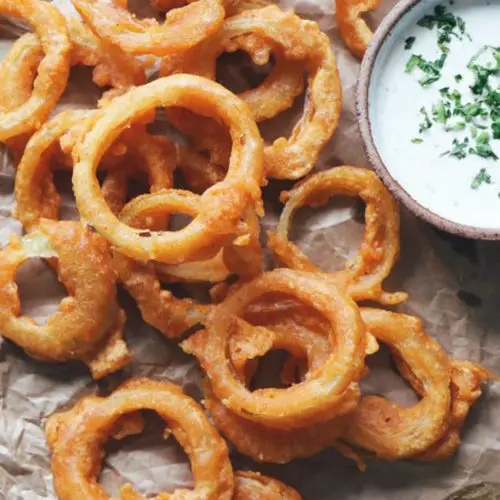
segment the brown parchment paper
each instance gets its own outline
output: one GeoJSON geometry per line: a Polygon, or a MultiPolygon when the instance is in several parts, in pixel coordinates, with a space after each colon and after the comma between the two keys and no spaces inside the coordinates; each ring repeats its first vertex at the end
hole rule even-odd
{"type": "MultiPolygon", "coordinates": [[[[45,441],[43,428],[47,417],[56,410],[69,406],[81,395],[91,393],[106,394],[128,376],[146,376],[169,380],[182,385],[188,394],[199,399],[199,371],[195,363],[177,347],[142,322],[131,300],[124,295],[121,300],[128,313],[126,337],[134,355],[133,364],[124,371],[96,384],[84,368],[76,364],[52,365],[33,361],[10,342],[0,340],[0,498],[11,500],[55,499],[50,469],[50,456],[45,441]]],[[[389,281],[391,288],[409,291],[411,298],[399,309],[423,318],[428,329],[454,357],[478,361],[500,374],[500,245],[495,243],[467,241],[440,233],[402,210],[402,258],[389,281]]],[[[332,451],[284,466],[260,466],[233,453],[235,467],[246,467],[274,475],[299,489],[306,500],[399,500],[442,499],[462,486],[484,481],[500,482],[500,387],[492,384],[470,414],[459,452],[446,462],[426,464],[370,462],[365,473],[358,472],[355,465],[332,451]]],[[[186,458],[173,440],[163,441],[159,423],[153,419],[147,433],[109,446],[101,480],[111,494],[116,494],[123,482],[132,482],[145,495],[191,484],[191,475],[186,458]]],[[[354,94],[359,64],[346,50],[336,28],[332,0],[282,0],[282,8],[295,8],[300,15],[317,21],[331,39],[336,51],[344,90],[344,102],[341,123],[333,139],[323,153],[319,168],[345,164],[368,166],[357,129],[354,102],[354,94]]],[[[293,236],[305,251],[326,270],[337,267],[354,252],[362,234],[358,204],[341,200],[321,210],[300,212],[295,220],[293,236]]],[[[29,261],[18,274],[24,312],[41,319],[53,311],[64,294],[51,272],[40,263],[29,261]]],[[[399,402],[414,402],[414,397],[390,368],[388,357],[382,353],[370,360],[371,374],[363,383],[365,390],[382,393],[399,402]]],[[[0,153],[0,244],[6,243],[11,233],[21,234],[22,228],[12,217],[14,171],[3,149],[0,153]]],[[[100,93],[90,85],[90,71],[77,69],[72,72],[71,84],[62,101],[62,106],[87,107],[94,106],[100,93]]],[[[280,207],[275,194],[288,183],[275,183],[265,191],[267,213],[263,223],[264,228],[274,227],[280,207]]],[[[2,19],[0,51],[3,55],[23,26],[2,19]]],[[[292,123],[297,114],[296,110],[263,127],[263,133],[268,137],[292,123]]],[[[395,2],[388,0],[369,19],[374,27],[395,2]]],[[[68,0],[54,0],[66,15],[75,15],[68,0]]],[[[65,215],[76,215],[70,194],[64,198],[65,215]]]]}

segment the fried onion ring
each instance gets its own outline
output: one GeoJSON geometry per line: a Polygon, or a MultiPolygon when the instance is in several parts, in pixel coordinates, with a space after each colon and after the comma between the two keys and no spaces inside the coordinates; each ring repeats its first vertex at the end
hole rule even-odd
{"type": "MultiPolygon", "coordinates": [[[[214,307],[205,324],[207,333],[203,338],[203,348],[196,354],[212,385],[213,391],[225,406],[243,418],[273,428],[288,429],[304,427],[312,422],[320,422],[331,419],[334,412],[339,416],[341,407],[346,407],[346,396],[357,383],[363,371],[366,337],[357,306],[333,284],[317,275],[282,269],[263,274],[238,288],[221,303],[214,307]],[[238,318],[248,305],[268,293],[280,293],[292,295],[317,311],[330,323],[328,334],[332,344],[332,350],[327,360],[313,372],[309,379],[286,389],[262,389],[250,392],[238,377],[229,357],[228,343],[241,325],[243,320],[238,318]]],[[[189,352],[189,343],[183,344],[183,348],[189,352]]]]}
{"type": "MultiPolygon", "coordinates": [[[[262,84],[255,88],[243,92],[237,95],[249,105],[256,122],[272,118],[291,107],[295,98],[303,92],[304,66],[301,60],[288,59],[288,54],[294,50],[287,38],[287,33],[281,31],[281,23],[286,23],[291,15],[274,6],[258,10],[242,12],[225,20],[223,27],[218,33],[187,53],[164,59],[162,65],[162,74],[184,73],[195,74],[212,80],[216,80],[216,61],[223,52],[234,52],[240,49],[244,50],[250,54],[255,64],[264,65],[269,62],[271,52],[275,55],[276,63],[262,84]]],[[[194,135],[186,123],[186,114],[179,117],[169,114],[170,119],[174,118],[173,123],[183,132],[194,135]]],[[[199,117],[193,116],[194,121],[199,117]]]]}
{"type": "Polygon", "coordinates": [[[363,57],[369,43],[373,34],[367,23],[362,17],[362,15],[378,7],[380,0],[334,0],[336,7],[336,17],[341,35],[350,52],[359,58],[363,57]]]}
{"type": "Polygon", "coordinates": [[[107,244],[101,237],[92,233],[77,222],[56,222],[42,219],[36,231],[21,239],[13,237],[8,245],[0,251],[0,332],[21,347],[31,356],[37,359],[56,362],[79,359],[89,364],[97,379],[111,370],[120,368],[130,361],[130,354],[121,340],[125,313],[119,311],[116,302],[115,276],[107,244]],[[26,316],[20,316],[20,303],[15,278],[16,269],[29,258],[38,256],[53,262],[60,280],[68,290],[69,296],[62,301],[58,312],[48,318],[46,324],[42,326],[26,316]]]}
{"type": "MultiPolygon", "coordinates": [[[[189,456],[195,482],[194,491],[177,490],[171,494],[161,493],[157,496],[158,500],[189,498],[195,500],[229,500],[233,499],[234,479],[227,446],[210,423],[197,403],[182,392],[181,388],[173,384],[145,379],[134,379],[126,382],[107,397],[88,396],[82,399],[69,411],[52,415],[46,425],[47,440],[52,452],[52,467],[55,489],[61,500],[102,500],[111,498],[97,482],[103,453],[102,448],[108,436],[115,434],[115,426],[124,415],[129,416],[141,410],[153,410],[163,418],[171,431],[189,456]]],[[[121,489],[121,498],[145,499],[134,491],[130,484],[121,489]]]]}
{"type": "Polygon", "coordinates": [[[223,23],[225,12],[222,0],[188,0],[187,5],[175,9],[167,13],[165,22],[161,25],[154,19],[139,20],[127,10],[127,1],[111,2],[104,0],[72,0],[73,5],[85,21],[98,36],[110,43],[117,45],[126,52],[134,54],[152,54],[158,56],[164,56],[170,53],[185,50],[199,43],[216,32],[223,23]]]}
{"type": "Polygon", "coordinates": [[[341,166],[315,174],[297,185],[291,191],[282,193],[281,199],[285,204],[276,233],[270,231],[268,245],[281,265],[294,269],[313,272],[319,272],[331,278],[337,283],[347,286],[348,293],[356,300],[374,300],[384,304],[396,304],[407,299],[407,294],[403,292],[390,293],[383,291],[382,282],[389,274],[399,255],[399,212],[397,203],[374,173],[368,170],[349,166],[341,166]],[[359,196],[366,204],[365,218],[366,226],[364,238],[357,257],[346,264],[345,270],[332,273],[324,273],[313,264],[309,259],[295,244],[288,240],[291,219],[297,209],[304,205],[316,207],[325,204],[330,197],[337,195],[359,196]]]}
{"type": "MultiPolygon", "coordinates": [[[[69,74],[71,46],[64,18],[57,8],[47,2],[38,0],[0,0],[0,13],[24,19],[34,28],[43,48],[44,56],[38,67],[38,73],[33,83],[32,93],[25,103],[14,109],[1,110],[0,115],[0,140],[3,141],[36,130],[45,122],[53,108],[66,88],[69,74]]],[[[10,78],[11,67],[4,64],[2,68],[2,79],[10,78]]]]}
{"type": "Polygon", "coordinates": [[[350,424],[343,439],[350,444],[373,453],[379,458],[390,460],[410,458],[424,451],[441,439],[448,430],[451,400],[450,387],[452,372],[452,364],[440,345],[424,332],[422,323],[418,318],[376,309],[362,308],[361,313],[368,330],[381,342],[387,344],[405,363],[415,379],[422,385],[422,399],[411,408],[403,408],[380,396],[363,396],[356,410],[351,414],[350,424]]]}
{"type": "MultiPolygon", "coordinates": [[[[29,231],[36,226],[41,218],[58,220],[60,204],[60,196],[55,187],[53,177],[53,161],[65,136],[96,113],[92,110],[66,110],[57,115],[32,136],[25,149],[16,173],[15,194],[17,204],[15,215],[29,231]]],[[[111,179],[105,180],[103,195],[113,211],[120,202],[119,211],[124,204],[128,179],[134,174],[125,169],[125,162],[132,161],[148,174],[152,191],[171,186],[174,155],[174,149],[163,145],[162,139],[149,135],[143,130],[136,127],[130,131],[126,131],[119,139],[128,149],[119,158],[120,163],[119,172],[114,175],[115,186],[111,190],[111,179]],[[121,177],[122,181],[118,189],[117,176],[121,177]]]]}
{"type": "Polygon", "coordinates": [[[244,233],[245,228],[241,229],[241,214],[246,213],[247,209],[260,210],[261,199],[260,184],[262,180],[262,139],[246,105],[220,85],[202,78],[190,75],[173,75],[130,90],[126,95],[115,98],[106,108],[106,112],[101,115],[90,125],[90,129],[76,150],[76,161],[73,176],[73,185],[78,208],[83,219],[92,225],[125,255],[142,260],[153,260],[173,264],[213,257],[225,243],[244,233]],[[202,195],[199,215],[186,227],[176,232],[153,232],[144,237],[144,232],[130,227],[117,219],[110,210],[103,197],[95,173],[101,157],[117,136],[135,118],[154,108],[171,105],[189,107],[210,115],[217,115],[229,125],[234,143],[229,169],[225,179],[208,190],[202,195]]]}
{"type": "MultiPolygon", "coordinates": [[[[314,22],[303,20],[291,12],[285,12],[275,6],[250,10],[228,19],[220,42],[208,40],[179,63],[182,71],[198,73],[210,78],[215,78],[215,61],[220,52],[236,50],[243,47],[260,64],[268,62],[270,50],[277,54],[277,64],[262,86],[239,95],[250,105],[256,121],[270,118],[290,107],[294,99],[302,89],[301,76],[304,69],[308,72],[308,88],[305,108],[301,118],[294,128],[289,138],[281,137],[264,149],[264,162],[266,174],[271,177],[287,179],[297,179],[304,176],[315,166],[320,152],[333,134],[337,126],[341,110],[342,92],[335,56],[328,39],[314,22]]],[[[224,135],[217,123],[202,121],[201,130],[208,130],[209,142],[202,134],[205,145],[194,143],[196,151],[211,150],[224,140],[224,135]]],[[[200,137],[192,123],[198,117],[190,117],[184,113],[177,117],[169,112],[169,117],[177,127],[191,139],[200,137]]],[[[175,70],[175,63],[167,62],[165,72],[175,70]]],[[[211,154],[210,160],[218,166],[224,163],[211,154]]]]}
{"type": "Polygon", "coordinates": [[[233,500],[302,500],[301,496],[296,490],[273,478],[255,472],[247,471],[237,471],[235,474],[235,490],[233,500]]]}

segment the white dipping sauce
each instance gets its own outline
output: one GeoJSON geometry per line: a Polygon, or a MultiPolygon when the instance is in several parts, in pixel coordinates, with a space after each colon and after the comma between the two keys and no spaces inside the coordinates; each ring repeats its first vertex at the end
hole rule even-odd
{"type": "MultiPolygon", "coordinates": [[[[447,1],[440,2],[424,0],[406,15],[385,42],[375,63],[369,89],[369,113],[374,141],[382,160],[394,178],[420,205],[453,222],[483,228],[500,228],[500,162],[470,154],[462,160],[452,157],[440,155],[451,148],[454,137],[460,140],[471,134],[466,132],[446,132],[440,124],[435,123],[429,131],[419,134],[419,125],[424,120],[419,111],[424,105],[431,115],[432,104],[442,100],[438,90],[446,86],[461,91],[464,103],[474,101],[469,86],[474,82],[474,75],[467,67],[469,60],[485,45],[500,46],[500,0],[458,0],[452,5],[447,1]],[[415,24],[426,14],[432,14],[435,5],[445,5],[447,10],[465,20],[466,30],[472,40],[465,37],[461,40],[453,39],[449,46],[450,50],[439,80],[425,89],[418,82],[422,74],[416,67],[411,74],[405,73],[405,65],[412,54],[418,54],[429,60],[437,60],[441,53],[437,45],[437,31],[420,27],[415,24]],[[484,183],[475,190],[471,188],[471,184],[482,167],[491,175],[491,184],[484,183]],[[404,50],[404,40],[412,35],[417,39],[410,50],[404,50]],[[420,137],[425,141],[420,144],[413,144],[410,139],[420,137]],[[453,77],[457,74],[463,75],[463,80],[458,84],[453,77]]],[[[490,146],[500,157],[500,141],[491,139],[490,146]]],[[[498,82],[490,77],[491,84],[498,82]]]]}

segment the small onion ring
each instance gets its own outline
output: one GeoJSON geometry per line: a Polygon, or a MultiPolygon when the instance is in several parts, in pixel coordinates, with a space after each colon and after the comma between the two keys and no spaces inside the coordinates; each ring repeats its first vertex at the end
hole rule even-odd
{"type": "Polygon", "coordinates": [[[366,169],[347,166],[340,166],[311,176],[294,187],[291,191],[282,193],[281,198],[286,203],[280,218],[276,233],[270,231],[268,245],[280,264],[293,269],[321,273],[339,284],[345,284],[350,295],[356,300],[374,300],[384,304],[396,304],[406,300],[407,294],[403,292],[389,293],[382,290],[382,282],[389,274],[399,255],[399,212],[397,203],[374,173],[366,169]],[[366,224],[364,239],[357,257],[347,264],[345,270],[332,273],[325,273],[318,269],[300,249],[288,239],[288,235],[292,217],[297,209],[304,205],[316,207],[325,204],[330,197],[337,195],[359,196],[366,204],[365,218],[366,224]]]}
{"type": "Polygon", "coordinates": [[[235,471],[235,488],[233,500],[302,500],[301,496],[296,490],[273,478],[251,471],[235,471]]]}
{"type": "Polygon", "coordinates": [[[415,378],[423,384],[422,399],[410,408],[403,408],[380,396],[363,396],[357,409],[351,415],[350,424],[344,436],[346,442],[359,448],[373,453],[379,458],[394,460],[412,457],[424,451],[441,439],[448,429],[451,400],[450,387],[452,372],[452,365],[447,355],[438,343],[424,332],[422,323],[418,318],[376,309],[362,308],[361,313],[368,330],[381,342],[386,344],[402,358],[415,378]]]}
{"type": "Polygon", "coordinates": [[[205,324],[207,333],[202,351],[198,358],[210,381],[214,392],[227,408],[244,418],[271,427],[287,429],[304,427],[310,423],[328,420],[344,401],[346,391],[358,382],[364,368],[366,335],[357,306],[332,283],[314,274],[280,269],[260,275],[250,282],[242,285],[222,302],[213,308],[205,324]],[[250,392],[237,376],[228,356],[228,341],[242,320],[238,320],[248,305],[257,300],[265,293],[279,293],[292,295],[317,311],[330,323],[329,335],[332,345],[332,352],[327,360],[308,380],[286,389],[263,389],[250,392]]]}
{"type": "MultiPolygon", "coordinates": [[[[46,430],[47,440],[52,451],[52,467],[55,489],[61,500],[103,500],[111,498],[97,482],[103,452],[102,447],[108,436],[114,434],[114,427],[124,415],[128,416],[142,410],[153,410],[162,417],[190,458],[195,484],[194,491],[177,490],[171,494],[162,493],[155,498],[206,500],[229,500],[233,498],[234,480],[227,445],[212,426],[197,403],[182,392],[181,388],[173,384],[145,379],[134,379],[126,382],[107,397],[88,396],[82,399],[69,411],[52,415],[47,421],[46,430]]],[[[131,485],[122,487],[122,498],[144,499],[134,491],[131,485]]]]}
{"type": "Polygon", "coordinates": [[[177,8],[167,13],[165,22],[160,26],[155,19],[139,20],[127,10],[126,1],[121,2],[101,0],[72,0],[73,5],[85,21],[98,36],[112,44],[117,45],[124,51],[133,54],[152,54],[158,56],[164,56],[173,52],[183,51],[201,42],[216,32],[223,23],[225,12],[222,0],[188,0],[188,5],[177,8]]]}
{"type": "MultiPolygon", "coordinates": [[[[66,88],[69,74],[71,44],[69,39],[64,17],[57,8],[47,2],[38,0],[0,0],[0,13],[23,19],[33,26],[40,40],[45,55],[38,68],[38,74],[34,81],[32,94],[25,103],[15,109],[0,112],[0,140],[3,141],[36,130],[45,122],[53,108],[66,88]]],[[[9,78],[7,68],[3,65],[2,78],[9,78]]]]}
{"type": "MultiPolygon", "coordinates": [[[[275,55],[276,63],[262,84],[256,88],[247,90],[237,95],[249,105],[256,122],[272,118],[291,107],[295,98],[303,92],[304,66],[301,61],[287,59],[286,55],[290,48],[288,41],[280,30],[280,24],[287,21],[291,15],[274,6],[252,11],[245,11],[226,19],[222,28],[217,34],[195,47],[190,52],[164,59],[162,63],[162,74],[183,73],[195,74],[216,81],[216,64],[218,57],[225,52],[234,52],[240,48],[250,54],[255,64],[263,65],[268,63],[271,51],[275,55]]],[[[186,117],[183,113],[173,124],[188,135],[194,135],[185,122],[186,117]]]]}
{"type": "Polygon", "coordinates": [[[362,17],[362,15],[378,7],[380,0],[334,0],[336,7],[336,17],[341,35],[345,43],[353,55],[362,58],[373,35],[372,31],[362,17]]]}
{"type": "MultiPolygon", "coordinates": [[[[116,279],[107,244],[101,237],[92,233],[77,222],[57,222],[42,219],[36,231],[21,239],[13,237],[8,245],[0,251],[0,332],[21,347],[31,356],[37,359],[59,362],[76,359],[91,363],[104,350],[109,354],[111,345],[121,336],[123,312],[116,316],[117,311],[115,283],[116,279]],[[65,286],[69,294],[61,303],[58,312],[49,317],[45,325],[40,325],[27,316],[20,316],[20,303],[15,280],[16,269],[29,258],[39,256],[57,263],[56,269],[59,279],[65,286]],[[111,339],[105,336],[110,329],[114,331],[111,339]]],[[[124,364],[130,360],[130,353],[123,351],[123,344],[119,344],[124,364]]],[[[96,374],[104,371],[101,364],[96,368],[96,374]]]]}
{"type": "Polygon", "coordinates": [[[259,211],[261,202],[260,184],[262,180],[262,139],[246,105],[221,86],[205,79],[191,75],[173,75],[130,90],[125,95],[116,98],[106,106],[106,111],[95,120],[76,151],[76,161],[73,176],[73,185],[78,208],[83,219],[92,225],[125,255],[142,260],[153,260],[174,264],[212,257],[228,241],[237,236],[241,215],[250,207],[259,211]],[[95,173],[101,157],[123,129],[128,126],[133,119],[156,107],[170,106],[186,106],[200,110],[207,114],[218,114],[230,127],[234,145],[228,172],[224,181],[213,186],[202,195],[200,213],[189,225],[177,232],[155,232],[146,238],[141,237],[141,231],[129,227],[114,216],[103,198],[95,173]]]}

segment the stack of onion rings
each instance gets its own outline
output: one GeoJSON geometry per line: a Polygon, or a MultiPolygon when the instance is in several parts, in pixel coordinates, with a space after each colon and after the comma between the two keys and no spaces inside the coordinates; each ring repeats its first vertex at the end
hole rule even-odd
{"type": "Polygon", "coordinates": [[[116,98],[106,106],[106,112],[96,119],[75,152],[77,163],[74,168],[73,185],[78,208],[83,219],[92,225],[125,255],[144,260],[154,260],[173,264],[213,257],[225,243],[246,231],[241,225],[241,215],[248,209],[258,210],[261,202],[260,184],[262,180],[262,140],[247,107],[229,92],[216,83],[191,75],[174,75],[131,90],[125,95],[116,98]],[[103,197],[95,174],[99,161],[107,149],[134,117],[139,117],[156,107],[170,105],[193,107],[219,116],[229,124],[235,142],[227,175],[223,181],[213,186],[202,195],[200,213],[189,225],[177,232],[151,232],[145,238],[142,231],[132,228],[121,222],[112,214],[103,197]]]}

